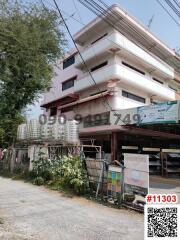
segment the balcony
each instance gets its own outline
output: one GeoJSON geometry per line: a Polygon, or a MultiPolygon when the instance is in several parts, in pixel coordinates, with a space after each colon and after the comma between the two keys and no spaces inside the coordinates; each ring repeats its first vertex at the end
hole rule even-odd
{"type": "MultiPolygon", "coordinates": [[[[87,48],[81,53],[85,61],[87,62],[91,60],[97,56],[103,55],[104,53],[108,51],[112,52],[115,50],[119,51],[125,55],[129,54],[129,57],[135,60],[141,64],[145,67],[150,71],[154,71],[155,70],[157,71],[165,77],[172,78],[174,78],[174,69],[169,66],[161,60],[153,56],[135,44],[119,33],[115,31],[114,31],[102,39],[87,48]]],[[[83,65],[82,61],[79,55],[76,55],[75,62],[75,66],[80,69],[83,65]]]]}
{"type": "MultiPolygon", "coordinates": [[[[175,92],[167,87],[152,80],[146,77],[146,75],[142,75],[132,70],[127,68],[123,65],[118,64],[114,64],[112,65],[108,65],[92,73],[92,75],[97,84],[100,84],[112,79],[117,79],[122,83],[130,86],[140,90],[149,94],[150,95],[155,95],[159,98],[163,100],[175,100],[175,92]]],[[[74,88],[75,92],[79,92],[89,88],[90,87],[94,86],[94,83],[89,74],[87,74],[82,78],[77,80],[76,79],[74,88]]]]}

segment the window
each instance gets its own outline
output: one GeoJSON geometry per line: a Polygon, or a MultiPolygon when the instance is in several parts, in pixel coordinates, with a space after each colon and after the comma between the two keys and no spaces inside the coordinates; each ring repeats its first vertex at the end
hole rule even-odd
{"type": "Polygon", "coordinates": [[[122,64],[129,68],[133,69],[133,70],[138,72],[143,75],[145,75],[145,72],[144,72],[133,66],[123,61],[122,60],[122,64]]]}
{"type": "Polygon", "coordinates": [[[177,89],[174,88],[169,85],[168,86],[169,88],[176,92],[177,92],[177,89]]]}
{"type": "Polygon", "coordinates": [[[73,111],[73,107],[71,106],[72,107],[68,107],[61,109],[61,113],[63,113],[63,114],[70,111],[73,111]]]}
{"type": "Polygon", "coordinates": [[[163,82],[154,77],[153,76],[153,80],[161,84],[165,84],[163,82]]]}
{"type": "Polygon", "coordinates": [[[101,36],[92,42],[91,45],[92,45],[103,38],[109,34],[107,33],[105,33],[105,34],[101,36]]]}
{"type": "Polygon", "coordinates": [[[127,92],[123,90],[122,92],[122,96],[139,102],[145,103],[145,98],[143,98],[134,94],[127,92]]]}
{"type": "Polygon", "coordinates": [[[91,68],[91,72],[92,72],[105,66],[108,64],[108,61],[106,61],[100,64],[95,66],[96,67],[91,68]]]}
{"type": "Polygon", "coordinates": [[[72,55],[72,56],[68,58],[63,61],[63,69],[64,69],[70,66],[75,63],[75,55],[72,55]]]}
{"type": "Polygon", "coordinates": [[[54,116],[57,115],[57,107],[54,107],[50,108],[50,116],[54,116]]]}
{"type": "Polygon", "coordinates": [[[70,88],[74,86],[74,82],[77,78],[77,76],[75,76],[66,81],[62,83],[62,91],[63,91],[70,88]]]}

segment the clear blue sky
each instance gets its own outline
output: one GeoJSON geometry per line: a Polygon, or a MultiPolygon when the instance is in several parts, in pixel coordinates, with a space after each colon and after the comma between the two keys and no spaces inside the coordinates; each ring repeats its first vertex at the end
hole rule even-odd
{"type": "MultiPolygon", "coordinates": [[[[156,0],[115,0],[117,1],[111,0],[104,0],[105,4],[111,5],[116,3],[130,14],[136,18],[144,25],[146,26],[153,15],[154,17],[151,27],[151,31],[166,44],[173,49],[180,48],[180,26],[177,25],[162,8],[157,2],[156,0]]],[[[57,0],[58,5],[63,12],[64,17],[67,19],[67,23],[72,34],[76,33],[83,25],[79,23],[73,19],[67,16],[74,14],[73,17],[79,21],[85,24],[92,20],[96,16],[83,6],[76,0],[57,0]]],[[[31,116],[38,116],[40,113],[40,109],[37,104],[33,109],[32,107],[31,116]]],[[[44,0],[45,5],[51,8],[54,4],[53,5],[53,0],[44,0]]],[[[169,9],[164,0],[160,0],[167,8],[170,12],[178,21],[178,17],[173,14],[172,10],[169,9]]],[[[67,38],[69,41],[69,47],[73,47],[73,45],[67,33],[67,38]]]]}

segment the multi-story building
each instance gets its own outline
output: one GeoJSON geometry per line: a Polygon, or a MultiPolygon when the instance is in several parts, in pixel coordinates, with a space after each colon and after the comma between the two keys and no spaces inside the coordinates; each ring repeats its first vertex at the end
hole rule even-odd
{"type": "Polygon", "coordinates": [[[82,121],[80,133],[84,136],[92,136],[98,132],[112,132],[114,126],[109,127],[109,116],[110,112],[124,109],[128,109],[145,105],[149,105],[153,102],[171,101],[179,99],[178,89],[180,82],[180,57],[172,50],[162,42],[148,30],[116,5],[111,6],[111,12],[119,16],[119,21],[123,24],[118,24],[118,29],[108,25],[107,21],[99,17],[96,18],[74,35],[74,39],[82,56],[74,49],[60,62],[58,67],[55,67],[55,76],[52,83],[52,88],[48,92],[44,94],[44,99],[41,105],[45,109],[45,113],[50,116],[60,114],[64,114],[68,118],[81,117],[84,119],[91,114],[91,121],[82,121]],[[104,129],[99,127],[94,127],[97,125],[107,126],[104,129]],[[92,128],[92,134],[89,133],[92,128]],[[98,121],[98,117],[102,119],[98,121]]]}

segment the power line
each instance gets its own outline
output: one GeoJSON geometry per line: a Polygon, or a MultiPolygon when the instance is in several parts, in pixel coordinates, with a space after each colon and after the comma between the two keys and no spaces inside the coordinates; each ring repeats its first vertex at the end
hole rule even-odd
{"type": "Polygon", "coordinates": [[[131,24],[125,21],[124,20],[118,13],[114,13],[111,7],[109,6],[101,0],[97,0],[104,6],[101,6],[96,2],[92,0],[78,0],[78,1],[92,12],[99,17],[109,25],[128,38],[138,46],[142,48],[143,47],[159,57],[163,60],[166,59],[166,62],[171,65],[172,63],[174,67],[179,73],[180,65],[180,64],[176,63],[173,58],[173,57],[167,59],[167,56],[162,53],[154,44],[150,48],[149,44],[143,34],[139,33],[131,24]]]}
{"type": "Polygon", "coordinates": [[[73,3],[77,13],[81,22],[83,22],[80,14],[79,13],[75,0],[73,0],[73,3]]]}
{"type": "MultiPolygon", "coordinates": [[[[86,26],[86,24],[85,24],[81,21],[80,21],[76,18],[74,16],[70,15],[66,12],[63,10],[60,11],[62,12],[69,18],[67,19],[71,18],[82,25],[82,26],[86,26]]],[[[115,29],[119,31],[119,29],[115,26],[114,22],[116,22],[119,20],[117,19],[115,20],[113,20],[115,21],[111,23],[111,26],[115,29]]],[[[111,42],[117,46],[119,47],[119,45],[115,42],[109,38],[108,37],[107,35],[106,39],[110,42],[111,42]]],[[[43,1],[45,2],[51,6],[51,7],[55,9],[54,5],[53,5],[47,1],[45,0],[43,1]]],[[[104,6],[108,9],[110,9],[110,7],[102,1],[100,0],[99,1],[103,3],[104,6]]],[[[99,32],[94,29],[92,30],[95,34],[99,34],[99,32]]],[[[100,17],[109,24],[110,23],[103,18],[105,17],[99,16],[101,15],[97,15],[100,17]]],[[[79,0],[78,0],[80,3],[84,5],[84,3],[83,3],[79,0]]],[[[96,12],[92,12],[96,15],[98,14],[96,12]]],[[[90,11],[92,11],[91,9],[87,7],[90,11]]],[[[179,68],[179,66],[175,66],[178,68],[179,68]]],[[[136,43],[135,43],[135,44],[139,45],[136,43]]],[[[165,58],[165,56],[162,57],[165,58]]],[[[143,46],[138,46],[141,47],[143,46]]],[[[156,52],[157,54],[157,49],[156,52]]],[[[118,17],[119,19],[119,16],[118,17]]]]}
{"type": "Polygon", "coordinates": [[[180,4],[177,0],[173,0],[174,2],[177,6],[178,7],[180,8],[180,4]]]}
{"type": "Polygon", "coordinates": [[[165,0],[165,1],[168,5],[179,18],[180,18],[180,12],[174,5],[170,0],[165,0]]]}
{"type": "MultiPolygon", "coordinates": [[[[82,55],[77,46],[76,42],[75,42],[71,33],[68,26],[67,27],[66,21],[65,21],[60,9],[56,1],[57,0],[53,0],[54,3],[60,16],[63,21],[66,28],[76,48],[83,63],[90,76],[94,83],[94,84],[97,88],[99,92],[103,98],[104,100],[104,104],[105,102],[111,111],[113,110],[109,103],[102,93],[101,90],[97,84],[94,78],[87,65],[82,55]]],[[[121,121],[124,123],[122,120],[121,121]]]]}
{"type": "Polygon", "coordinates": [[[173,20],[180,28],[180,24],[172,15],[164,6],[160,1],[161,0],[156,0],[159,4],[165,11],[173,20]]]}
{"type": "MultiPolygon", "coordinates": [[[[74,17],[74,15],[69,15],[69,13],[68,13],[63,10],[60,11],[67,16],[69,20],[70,17],[72,19],[83,26],[85,26],[88,24],[83,23],[82,19],[81,21],[74,17]]],[[[120,46],[114,41],[109,38],[108,37],[107,35],[106,40],[112,43],[118,47],[120,46]]],[[[100,33],[94,29],[92,29],[92,32],[98,35],[100,33]]],[[[55,7],[53,5],[48,2],[44,0],[44,2],[45,2],[51,6],[51,7],[55,9],[55,7]]],[[[78,15],[80,16],[79,12],[78,15]]],[[[78,12],[78,9],[77,10],[78,12]]]]}

